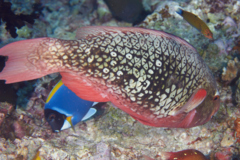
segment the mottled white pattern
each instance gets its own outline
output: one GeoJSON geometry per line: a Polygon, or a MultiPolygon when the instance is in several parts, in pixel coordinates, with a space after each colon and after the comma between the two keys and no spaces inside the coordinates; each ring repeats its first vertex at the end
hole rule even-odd
{"type": "MultiPolygon", "coordinates": [[[[102,78],[107,85],[108,86],[112,86],[112,90],[116,96],[130,100],[133,103],[141,105],[138,109],[134,108],[137,113],[142,107],[147,108],[153,112],[157,117],[166,117],[170,111],[181,104],[185,103],[187,99],[191,96],[192,92],[202,84],[206,68],[202,62],[197,59],[197,53],[184,45],[177,42],[173,39],[149,34],[136,33],[130,32],[122,33],[124,32],[111,32],[108,34],[104,34],[93,37],[91,39],[85,40],[68,41],[60,40],[51,43],[59,43],[50,47],[49,48],[49,52],[45,55],[41,56],[50,57],[43,60],[48,64],[49,70],[54,65],[75,71],[84,72],[87,77],[98,78],[102,78]]],[[[35,57],[28,58],[33,62],[35,57]]]]}

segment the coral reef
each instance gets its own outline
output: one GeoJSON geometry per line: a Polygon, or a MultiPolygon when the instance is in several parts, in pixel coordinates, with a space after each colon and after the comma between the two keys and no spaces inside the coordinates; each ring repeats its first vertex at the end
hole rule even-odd
{"type": "MultiPolygon", "coordinates": [[[[25,25],[25,22],[27,22],[31,24],[34,24],[34,19],[38,18],[40,16],[34,12],[29,15],[22,14],[16,15],[11,9],[12,2],[4,2],[4,0],[1,0],[0,3],[0,19],[2,19],[2,21],[6,22],[6,25],[5,29],[10,33],[13,38],[15,38],[19,35],[16,33],[16,29],[15,27],[19,28],[19,29],[25,25]]],[[[40,8],[36,8],[37,4],[36,6],[35,4],[35,9],[39,9],[40,8]]],[[[0,20],[0,24],[1,26],[1,22],[0,20]]],[[[41,7],[40,10],[42,9],[41,7]]]]}
{"type": "Polygon", "coordinates": [[[227,63],[227,68],[225,67],[223,67],[222,78],[223,81],[227,81],[230,82],[235,78],[237,77],[238,69],[239,64],[238,64],[239,62],[237,58],[233,59],[235,60],[229,60],[228,65],[227,63]]]}
{"type": "Polygon", "coordinates": [[[240,143],[240,118],[238,118],[234,121],[234,125],[235,135],[237,137],[235,137],[238,143],[240,143]]]}
{"type": "MultiPolygon", "coordinates": [[[[0,103],[0,159],[32,159],[38,151],[41,158],[46,160],[57,159],[144,159],[144,155],[159,159],[162,152],[175,152],[187,149],[196,149],[212,159],[240,159],[240,133],[239,129],[240,105],[240,82],[238,73],[240,56],[240,2],[236,0],[206,0],[165,1],[153,0],[143,0],[143,8],[151,12],[140,24],[135,26],[165,31],[181,37],[194,46],[209,66],[218,82],[221,104],[220,109],[207,124],[188,129],[158,128],[144,126],[122,111],[109,104],[105,111],[102,115],[88,121],[82,122],[75,126],[76,133],[70,129],[54,134],[44,118],[43,108],[47,97],[52,88],[60,79],[59,74],[50,75],[43,78],[26,83],[15,84],[3,90],[4,84],[0,85],[0,94],[2,99],[0,103]],[[179,7],[195,14],[206,22],[213,34],[214,40],[209,40],[203,36],[194,28],[184,21],[175,11],[179,7]],[[19,98],[11,96],[14,101],[8,99],[6,95],[15,95],[19,98]],[[6,94],[2,92],[12,90],[15,94],[6,94]],[[15,110],[15,103],[18,103],[15,110]]],[[[12,1],[4,2],[0,0],[0,6],[5,5],[4,10],[0,9],[0,16],[10,16],[18,20],[20,15],[29,15],[33,13],[40,15],[32,25],[21,19],[22,28],[16,30],[18,37],[14,40],[4,28],[9,24],[3,20],[0,27],[0,47],[8,43],[22,39],[48,36],[66,39],[75,39],[76,29],[82,26],[95,25],[124,26],[132,26],[132,24],[116,20],[111,13],[103,0],[74,0],[68,1],[64,0],[56,1],[39,0],[33,1],[12,1]]],[[[16,21],[11,21],[11,25],[17,26],[16,21]]],[[[0,64],[4,66],[3,59],[0,64]]]]}

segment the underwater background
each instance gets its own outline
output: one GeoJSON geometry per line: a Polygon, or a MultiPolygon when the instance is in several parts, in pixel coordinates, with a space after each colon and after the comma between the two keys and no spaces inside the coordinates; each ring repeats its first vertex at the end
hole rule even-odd
{"type": "MultiPolygon", "coordinates": [[[[83,26],[104,26],[139,27],[165,31],[180,37],[184,39],[194,46],[212,71],[217,81],[220,93],[221,105],[218,111],[209,122],[204,125],[187,129],[173,128],[157,128],[144,125],[138,122],[124,112],[108,103],[104,107],[104,113],[94,119],[79,123],[75,127],[75,132],[71,129],[65,130],[58,133],[53,133],[49,125],[44,118],[44,106],[49,93],[54,86],[62,77],[57,73],[35,80],[6,85],[4,81],[0,81],[0,159],[32,159],[38,151],[41,159],[58,159],[62,160],[69,159],[100,159],[104,160],[113,159],[143,159],[149,157],[156,159],[161,159],[161,152],[167,152],[180,151],[186,149],[197,149],[212,160],[238,160],[240,156],[240,84],[239,80],[240,56],[240,0],[184,0],[180,1],[148,0],[47,0],[16,0],[12,1],[0,0],[0,48],[11,42],[41,37],[52,37],[62,39],[75,39],[76,29],[83,26]],[[196,15],[206,23],[213,35],[213,39],[209,39],[186,21],[175,11],[181,8],[196,15]]],[[[5,58],[0,56],[0,72],[4,66],[5,58]]]]}

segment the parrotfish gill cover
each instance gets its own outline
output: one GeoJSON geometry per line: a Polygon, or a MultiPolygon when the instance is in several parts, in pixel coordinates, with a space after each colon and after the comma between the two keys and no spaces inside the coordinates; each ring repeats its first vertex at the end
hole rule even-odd
{"type": "Polygon", "coordinates": [[[5,79],[7,83],[11,83],[34,79],[56,72],[60,72],[64,84],[81,98],[90,101],[105,102],[110,101],[116,106],[129,114],[134,118],[144,124],[157,127],[179,127],[186,128],[201,125],[207,122],[218,109],[220,104],[216,82],[209,69],[195,49],[188,43],[180,38],[164,32],[146,29],[126,27],[89,26],[80,28],[77,32],[77,40],[65,40],[50,38],[41,38],[21,41],[12,43],[0,49],[0,55],[9,57],[4,69],[0,74],[0,79],[5,79]]]}

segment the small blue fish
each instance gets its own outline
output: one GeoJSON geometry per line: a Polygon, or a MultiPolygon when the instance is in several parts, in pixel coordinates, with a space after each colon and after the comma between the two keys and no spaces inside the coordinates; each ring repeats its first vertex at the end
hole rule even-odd
{"type": "Polygon", "coordinates": [[[93,107],[100,103],[96,102],[93,102],[84,100],[80,98],[63,84],[60,80],[52,90],[49,95],[46,102],[44,111],[45,117],[54,132],[58,132],[65,129],[72,127],[74,130],[73,126],[77,124],[78,122],[87,120],[97,113],[97,109],[93,107]]]}

